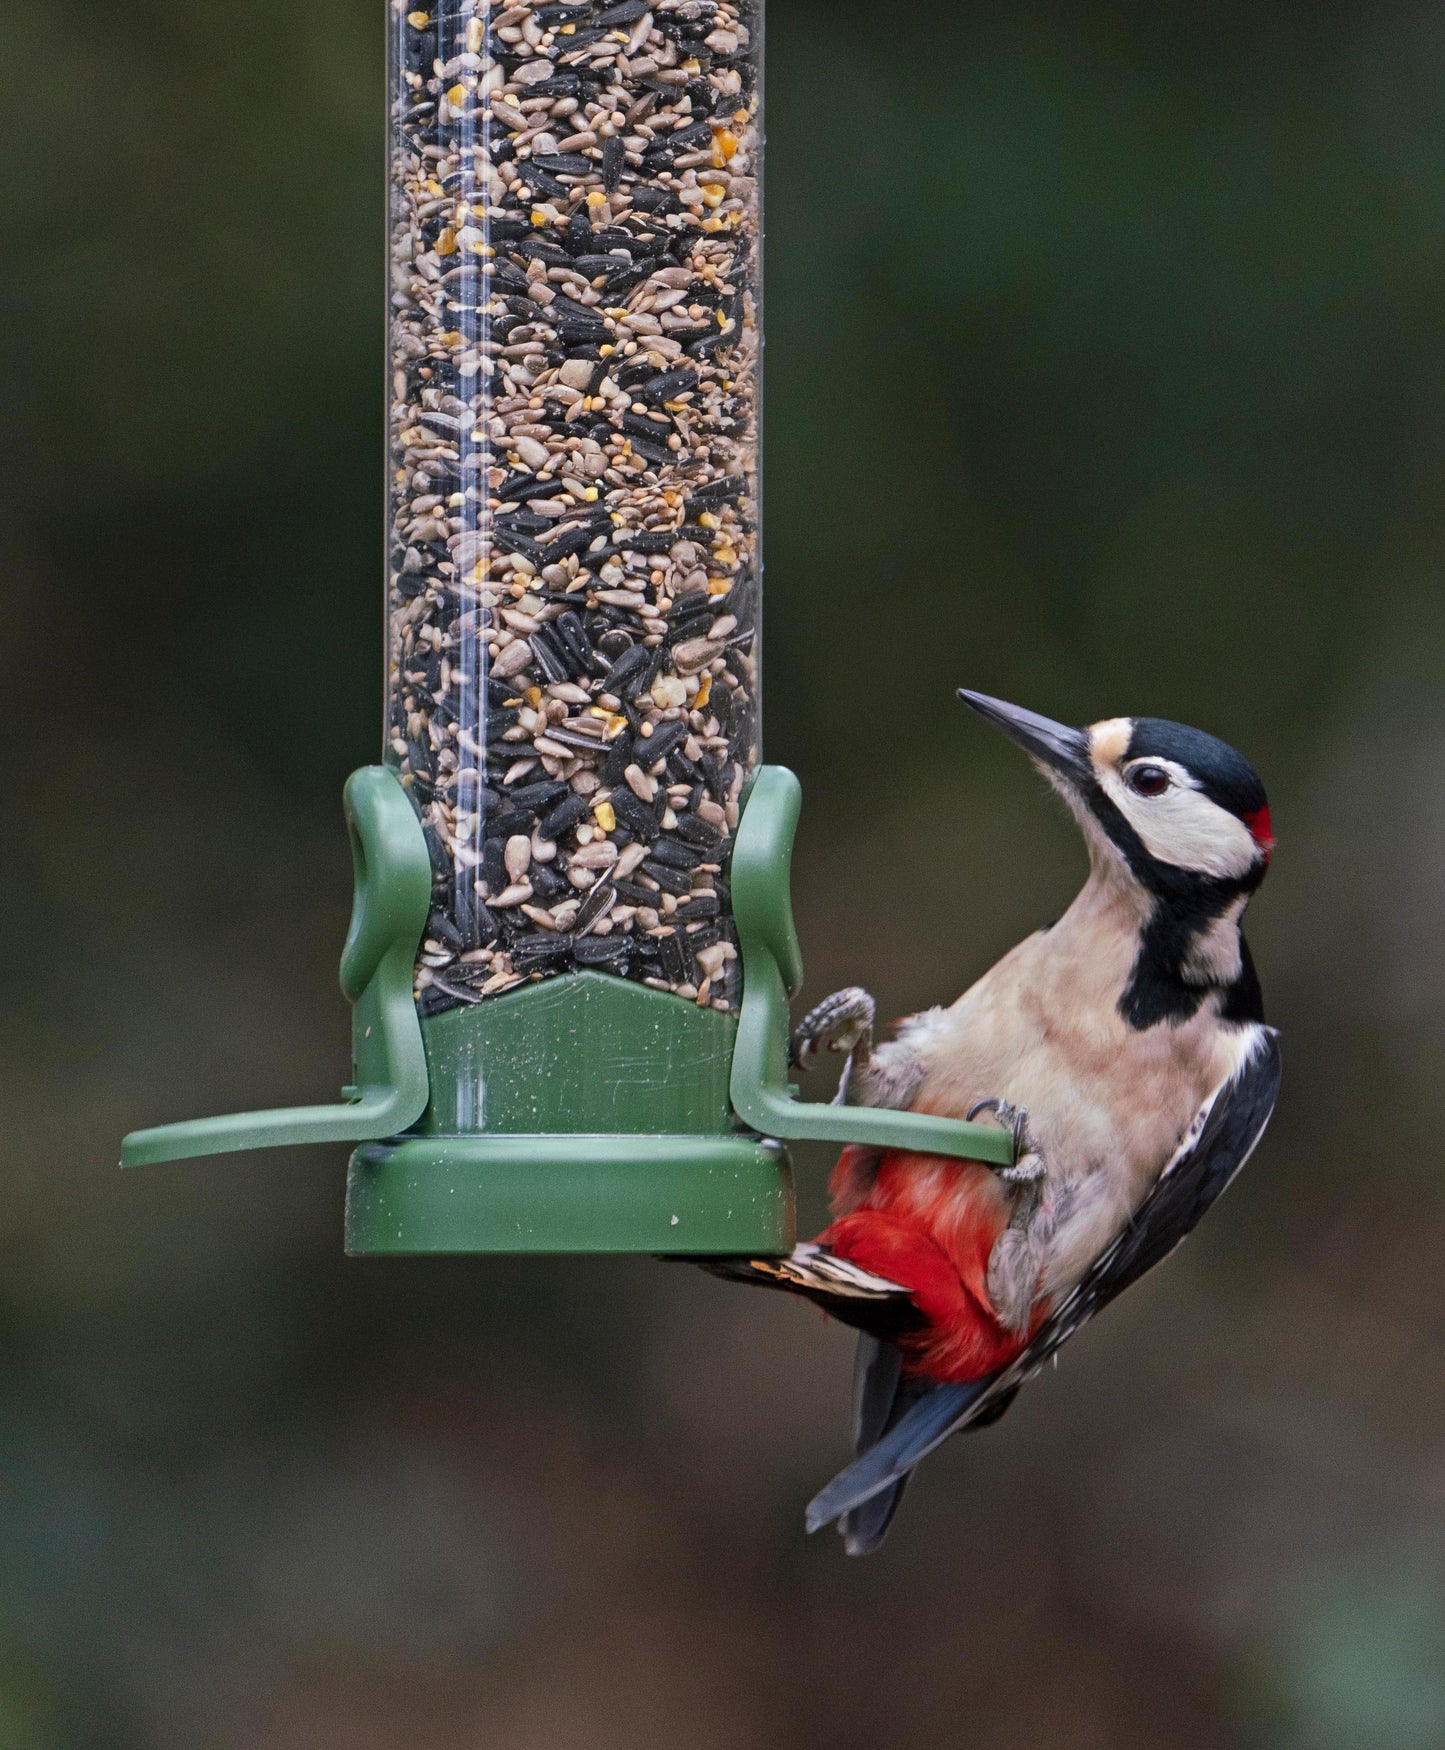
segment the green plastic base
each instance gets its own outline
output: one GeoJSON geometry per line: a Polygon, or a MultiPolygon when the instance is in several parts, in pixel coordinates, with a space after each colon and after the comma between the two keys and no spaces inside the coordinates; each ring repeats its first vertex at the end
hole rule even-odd
{"type": "Polygon", "coordinates": [[[779,1145],[737,1133],[728,1098],[736,1025],[732,1017],[609,975],[589,972],[565,976],[428,1019],[422,1028],[432,1095],[427,1110],[407,1138],[369,1143],[352,1156],[347,1195],[347,1248],[353,1253],[608,1252],[675,1253],[786,1252],[793,1244],[792,1187],[787,1155],[779,1145]]]}
{"type": "Polygon", "coordinates": [[[780,1145],[745,1137],[553,1135],[427,1137],[364,1145],[351,1156],[346,1205],[346,1250],[352,1255],[492,1253],[784,1254],[794,1244],[793,1199],[788,1159],[780,1145]]]}

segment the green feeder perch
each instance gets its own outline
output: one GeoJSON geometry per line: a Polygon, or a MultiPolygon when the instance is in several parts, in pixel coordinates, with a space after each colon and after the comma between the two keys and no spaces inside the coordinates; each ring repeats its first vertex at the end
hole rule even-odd
{"type": "Polygon", "coordinates": [[[123,1144],[123,1165],[306,1142],[355,1142],[347,1188],[346,1245],[353,1254],[574,1251],[717,1255],[784,1253],[795,1239],[789,1138],[861,1142],[1006,1163],[1011,1140],[999,1129],[919,1115],[798,1102],[787,1079],[788,1002],[802,981],[789,900],[789,863],[801,792],[791,772],[758,764],[761,6],[724,0],[699,24],[682,0],[609,24],[604,0],[559,17],[556,7],[390,3],[391,234],[386,764],[355,772],[344,792],[356,887],[340,982],[353,1008],[354,1081],[338,1104],[203,1119],[132,1133],[123,1144]]]}

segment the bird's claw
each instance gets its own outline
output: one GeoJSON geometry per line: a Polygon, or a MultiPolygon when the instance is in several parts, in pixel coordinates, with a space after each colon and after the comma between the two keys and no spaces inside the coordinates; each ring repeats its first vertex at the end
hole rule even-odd
{"type": "Polygon", "coordinates": [[[870,1043],[875,1014],[875,1001],[862,987],[847,987],[826,998],[805,1015],[791,1035],[790,1060],[793,1067],[806,1071],[817,1053],[823,1049],[852,1056],[865,1042],[870,1043]]]}
{"type": "Polygon", "coordinates": [[[1028,1110],[1004,1099],[989,1097],[976,1102],[966,1114],[968,1121],[974,1121],[980,1114],[991,1113],[1002,1127],[1011,1131],[1014,1144],[1014,1161],[1009,1165],[995,1168],[996,1175],[1010,1183],[1020,1185],[1035,1185],[1046,1176],[1047,1165],[1043,1152],[1030,1130],[1028,1110]]]}

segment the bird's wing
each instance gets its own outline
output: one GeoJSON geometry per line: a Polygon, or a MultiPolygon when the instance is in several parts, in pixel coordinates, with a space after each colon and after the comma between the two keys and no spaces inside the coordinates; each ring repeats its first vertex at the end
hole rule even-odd
{"type": "Polygon", "coordinates": [[[1212,1094],[1131,1221],[1044,1323],[1017,1359],[987,1379],[940,1387],[913,1405],[879,1441],[829,1483],[808,1506],[807,1525],[812,1531],[850,1512],[909,1473],[924,1457],[957,1431],[996,1419],[1019,1389],[1095,1313],[1176,1248],[1249,1159],[1269,1120],[1278,1094],[1280,1071],[1278,1037],[1274,1030],[1259,1025],[1238,1069],[1212,1094]]]}
{"type": "Polygon", "coordinates": [[[1133,1218],[1048,1319],[1016,1361],[1000,1372],[991,1396],[1034,1375],[1088,1319],[1167,1256],[1182,1242],[1246,1163],[1258,1143],[1273,1112],[1280,1085],[1280,1054],[1276,1030],[1261,1026],[1252,1029],[1257,1036],[1236,1072],[1219,1087],[1196,1117],[1179,1148],[1159,1176],[1133,1218]]]}

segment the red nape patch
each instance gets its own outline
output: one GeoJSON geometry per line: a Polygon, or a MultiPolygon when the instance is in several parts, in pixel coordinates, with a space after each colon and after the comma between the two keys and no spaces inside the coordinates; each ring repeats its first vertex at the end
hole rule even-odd
{"type": "Polygon", "coordinates": [[[1264,854],[1268,864],[1276,845],[1276,841],[1273,835],[1269,807],[1265,806],[1244,816],[1244,821],[1254,840],[1264,854]]]}

